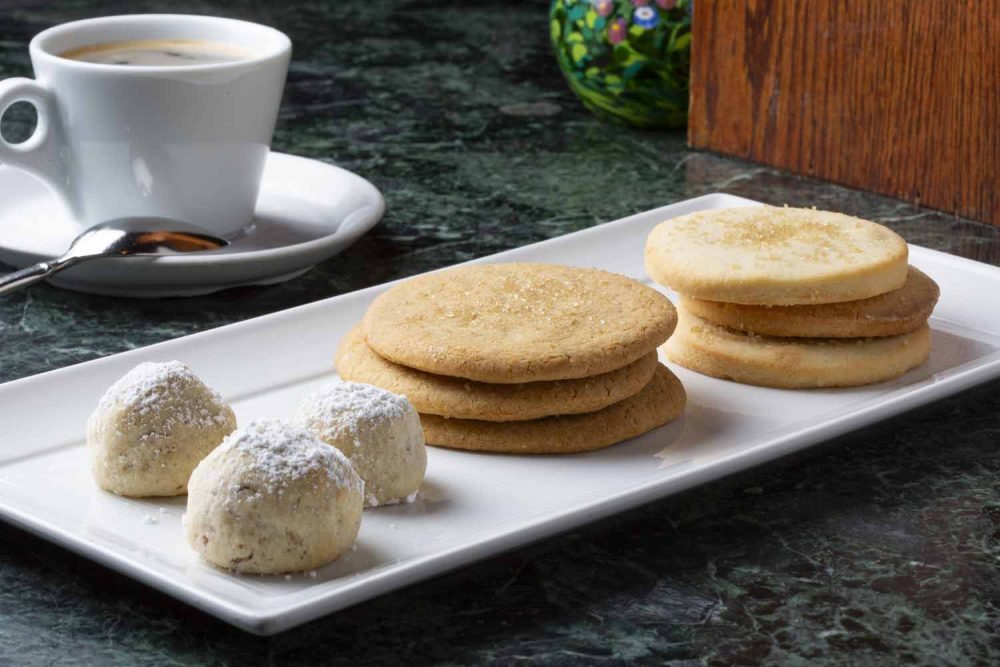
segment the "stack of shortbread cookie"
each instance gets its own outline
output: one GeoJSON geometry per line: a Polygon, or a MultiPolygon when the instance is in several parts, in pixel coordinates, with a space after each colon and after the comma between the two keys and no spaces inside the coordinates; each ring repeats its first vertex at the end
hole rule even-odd
{"type": "Polygon", "coordinates": [[[419,412],[428,444],[462,449],[522,453],[570,453],[598,449],[638,435],[669,422],[682,412],[687,398],[678,379],[657,361],[656,349],[674,330],[677,315],[669,299],[637,281],[604,271],[543,264],[488,264],[462,267],[417,277],[384,292],[371,304],[362,323],[341,341],[335,361],[342,378],[372,384],[407,396],[419,412]]]}
{"type": "Polygon", "coordinates": [[[790,388],[855,386],[892,379],[923,363],[930,352],[931,336],[927,321],[939,296],[938,286],[927,276],[908,264],[908,249],[903,239],[883,225],[837,213],[816,210],[765,206],[704,211],[672,219],[657,226],[648,238],[645,254],[647,271],[654,280],[681,293],[678,327],[663,349],[672,362],[707,375],[755,385],[790,388]]]}

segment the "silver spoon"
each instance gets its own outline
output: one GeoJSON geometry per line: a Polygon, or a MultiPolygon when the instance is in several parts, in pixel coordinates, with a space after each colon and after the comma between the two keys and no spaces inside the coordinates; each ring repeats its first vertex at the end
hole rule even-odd
{"type": "Polygon", "coordinates": [[[215,250],[228,246],[228,241],[210,234],[196,226],[168,219],[147,217],[117,219],[91,227],[78,235],[65,253],[56,259],[39,263],[0,277],[0,296],[45,279],[57,272],[86,260],[105,257],[156,256],[215,250]]]}

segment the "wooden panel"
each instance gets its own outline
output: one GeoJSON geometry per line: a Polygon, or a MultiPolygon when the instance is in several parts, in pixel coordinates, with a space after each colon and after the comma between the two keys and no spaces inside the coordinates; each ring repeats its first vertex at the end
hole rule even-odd
{"type": "Polygon", "coordinates": [[[843,0],[707,0],[694,3],[691,108],[688,139],[692,146],[722,152],[897,197],[1000,226],[1000,0],[843,0]]]}

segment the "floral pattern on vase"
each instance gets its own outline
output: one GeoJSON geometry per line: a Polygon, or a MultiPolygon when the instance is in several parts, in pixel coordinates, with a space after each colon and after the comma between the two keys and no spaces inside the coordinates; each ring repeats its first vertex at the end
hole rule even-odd
{"type": "Polygon", "coordinates": [[[691,34],[691,0],[553,0],[550,11],[551,37],[560,67],[573,91],[589,109],[602,118],[639,127],[684,127],[687,119],[691,34]]]}

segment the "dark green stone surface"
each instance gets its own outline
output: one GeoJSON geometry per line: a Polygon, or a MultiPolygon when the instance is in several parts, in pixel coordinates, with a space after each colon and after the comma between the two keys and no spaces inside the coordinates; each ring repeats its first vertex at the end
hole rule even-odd
{"type": "MultiPolygon", "coordinates": [[[[20,530],[0,524],[0,665],[101,664],[446,664],[535,662],[549,664],[870,664],[983,665],[1000,663],[1000,386],[994,383],[854,434],[799,457],[676,497],[377,599],[270,639],[252,637],[20,530]]],[[[0,6],[0,76],[30,74],[25,42],[37,31],[64,20],[129,11],[182,11],[225,14],[269,23],[289,32],[297,46],[274,148],[338,163],[371,179],[385,193],[390,210],[382,224],[346,253],[293,282],[271,288],[246,288],[191,300],[133,301],[84,296],[40,286],[0,301],[0,380],[6,381],[201,330],[562,234],[702,193],[724,191],[772,202],[836,209],[886,222],[913,242],[993,263],[1000,263],[1000,231],[876,196],[791,176],[768,168],[686,150],[683,134],[645,133],[599,123],[568,92],[548,48],[547,2],[316,1],[310,2],[133,2],[4,0],[0,6]]]]}

